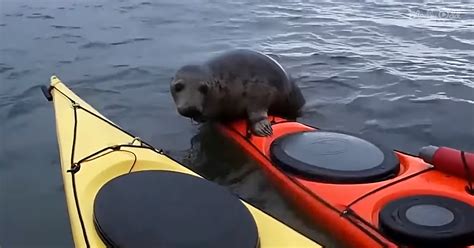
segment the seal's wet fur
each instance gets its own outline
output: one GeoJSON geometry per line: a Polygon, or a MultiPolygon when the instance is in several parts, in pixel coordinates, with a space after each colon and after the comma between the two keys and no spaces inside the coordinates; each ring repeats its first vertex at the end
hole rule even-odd
{"type": "Polygon", "coordinates": [[[218,55],[199,65],[185,65],[178,70],[170,85],[170,89],[178,111],[182,115],[193,119],[199,122],[209,121],[230,121],[243,118],[247,118],[253,133],[260,136],[267,136],[272,134],[272,128],[266,116],[274,115],[290,119],[295,119],[301,115],[301,109],[305,103],[304,97],[292,78],[279,63],[270,57],[259,52],[243,49],[237,49],[218,55]]]}

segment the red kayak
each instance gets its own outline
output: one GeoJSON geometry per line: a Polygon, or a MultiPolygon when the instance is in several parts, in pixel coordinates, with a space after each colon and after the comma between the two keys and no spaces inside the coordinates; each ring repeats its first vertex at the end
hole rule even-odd
{"type": "Polygon", "coordinates": [[[242,147],[250,156],[254,158],[278,188],[315,222],[324,227],[337,239],[341,240],[350,247],[474,247],[474,191],[472,187],[474,178],[474,154],[449,148],[432,146],[423,148],[418,156],[392,150],[374,142],[346,133],[325,131],[297,122],[270,116],[274,133],[269,137],[261,137],[250,134],[247,124],[244,120],[218,125],[219,130],[242,147]]]}

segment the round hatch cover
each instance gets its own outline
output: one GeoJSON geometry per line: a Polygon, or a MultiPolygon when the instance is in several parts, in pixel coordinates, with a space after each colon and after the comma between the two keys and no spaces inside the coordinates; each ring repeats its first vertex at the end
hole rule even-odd
{"type": "Polygon", "coordinates": [[[109,181],[99,190],[94,203],[94,219],[96,228],[104,242],[113,247],[241,247],[254,248],[258,246],[258,232],[255,221],[247,208],[239,199],[223,187],[199,177],[186,174],[168,171],[140,171],[120,176],[109,181]]]}
{"type": "Polygon", "coordinates": [[[398,173],[399,167],[399,162],[392,150],[385,149],[366,140],[350,135],[336,132],[316,131],[309,131],[286,135],[276,139],[272,144],[270,150],[272,160],[282,169],[312,180],[333,183],[366,183],[383,180],[398,173]]]}
{"type": "Polygon", "coordinates": [[[474,244],[474,207],[461,201],[451,198],[441,196],[429,195],[417,195],[401,198],[390,202],[383,207],[379,214],[379,223],[381,230],[396,241],[406,245],[411,245],[427,247],[462,247],[474,244]]]}

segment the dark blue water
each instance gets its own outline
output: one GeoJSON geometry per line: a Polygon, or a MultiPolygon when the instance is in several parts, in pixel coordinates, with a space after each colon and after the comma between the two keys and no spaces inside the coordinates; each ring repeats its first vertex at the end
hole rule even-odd
{"type": "Polygon", "coordinates": [[[320,127],[354,132],[366,137],[376,138],[389,147],[415,153],[425,144],[443,145],[474,151],[474,1],[246,1],[159,1],[153,2],[134,0],[70,1],[50,0],[1,0],[0,8],[0,247],[68,247],[72,245],[58,157],[53,111],[40,92],[38,84],[49,84],[49,77],[54,73],[83,98],[116,123],[158,147],[163,148],[179,160],[216,182],[227,186],[247,200],[330,247],[337,244],[319,228],[312,226],[277,192],[251,160],[212,130],[194,125],[176,113],[168,88],[169,79],[179,66],[201,60],[230,48],[251,48],[275,55],[298,80],[308,103],[300,121],[320,127]]]}

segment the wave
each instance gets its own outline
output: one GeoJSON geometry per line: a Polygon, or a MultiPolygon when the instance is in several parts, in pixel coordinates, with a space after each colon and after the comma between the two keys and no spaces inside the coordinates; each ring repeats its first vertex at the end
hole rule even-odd
{"type": "Polygon", "coordinates": [[[146,41],[150,41],[154,39],[150,38],[131,38],[133,39],[122,40],[124,41],[112,42],[107,43],[105,42],[89,42],[85,44],[80,46],[80,48],[85,49],[102,49],[107,48],[112,46],[116,46],[130,44],[138,42],[146,41]]]}
{"type": "Polygon", "coordinates": [[[34,13],[30,15],[25,18],[32,19],[45,19],[43,20],[50,19],[56,19],[53,16],[41,14],[42,13],[34,13]]]}
{"type": "Polygon", "coordinates": [[[431,35],[431,36],[419,39],[418,42],[420,42],[424,44],[429,47],[438,48],[451,49],[466,50],[470,50],[470,51],[474,50],[474,43],[473,41],[469,41],[462,39],[446,34],[444,35],[431,35]]]}
{"type": "Polygon", "coordinates": [[[73,30],[81,29],[81,27],[76,26],[72,26],[56,25],[52,25],[50,26],[56,29],[60,29],[73,30]]]}
{"type": "Polygon", "coordinates": [[[2,74],[3,73],[14,69],[14,67],[12,67],[6,64],[2,63],[0,63],[0,74],[2,74]]]}

